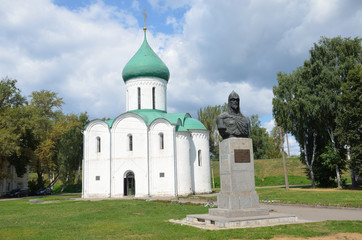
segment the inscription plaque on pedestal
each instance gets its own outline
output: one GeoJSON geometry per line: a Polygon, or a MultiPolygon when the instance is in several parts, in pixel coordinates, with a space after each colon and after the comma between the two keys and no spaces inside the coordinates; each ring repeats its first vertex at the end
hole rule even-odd
{"type": "Polygon", "coordinates": [[[250,150],[248,149],[234,149],[234,162],[237,163],[250,163],[250,150]]]}

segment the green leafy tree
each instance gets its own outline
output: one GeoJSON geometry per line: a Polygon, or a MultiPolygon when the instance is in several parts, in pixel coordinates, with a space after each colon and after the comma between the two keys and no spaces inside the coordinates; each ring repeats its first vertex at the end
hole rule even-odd
{"type": "MultiPolygon", "coordinates": [[[[329,141],[327,145],[325,147],[320,155],[321,159],[322,159],[321,163],[323,167],[324,173],[327,172],[331,173],[329,174],[323,174],[325,175],[323,181],[321,180],[323,179],[320,180],[321,184],[321,186],[326,187],[333,185],[334,182],[333,173],[335,170],[335,166],[338,165],[343,157],[343,153],[338,149],[336,149],[334,145],[329,141]]],[[[341,169],[345,169],[345,165],[341,167],[343,168],[341,169]]]]}
{"type": "Polygon", "coordinates": [[[277,77],[278,81],[278,85],[273,88],[274,97],[273,100],[273,114],[278,125],[282,127],[285,131],[294,135],[300,146],[301,152],[301,159],[306,165],[308,169],[308,174],[311,180],[313,189],[316,186],[313,166],[316,159],[317,142],[320,137],[320,116],[313,104],[313,95],[312,90],[303,79],[302,74],[302,69],[299,68],[291,74],[278,73],[277,77]]]}
{"type": "Polygon", "coordinates": [[[278,126],[275,124],[270,133],[270,144],[272,145],[271,152],[268,153],[269,158],[280,158],[282,157],[280,147],[280,136],[278,126]]]}
{"type": "Polygon", "coordinates": [[[80,172],[83,156],[83,136],[82,131],[86,125],[89,121],[87,113],[83,113],[78,116],[76,120],[77,124],[73,127],[61,137],[57,144],[57,165],[59,166],[60,178],[63,184],[61,191],[61,193],[68,184],[73,184],[77,174],[78,178],[78,182],[77,186],[79,189],[80,179],[80,172]]]}
{"type": "Polygon", "coordinates": [[[25,97],[21,95],[21,91],[16,86],[17,80],[13,79],[10,79],[6,77],[1,80],[0,85],[0,111],[2,111],[10,107],[10,108],[23,107],[26,102],[26,101],[25,97]]]}
{"type": "Polygon", "coordinates": [[[29,124],[27,113],[25,107],[26,102],[25,97],[21,96],[21,91],[16,86],[16,80],[7,78],[3,78],[0,83],[0,179],[11,177],[7,170],[10,163],[15,167],[18,175],[22,176],[26,171],[27,160],[23,158],[22,161],[16,161],[17,157],[23,153],[25,148],[26,143],[24,139],[27,133],[27,128],[29,124]]]}
{"type": "Polygon", "coordinates": [[[218,147],[219,143],[222,139],[218,132],[216,124],[216,120],[218,115],[219,115],[227,109],[227,103],[226,103],[221,106],[222,105],[213,106],[215,107],[208,106],[202,109],[200,108],[197,113],[198,117],[198,120],[203,123],[203,124],[209,132],[209,145],[211,154],[211,159],[215,161],[219,161],[219,149],[218,147]]]}
{"type": "MultiPolygon", "coordinates": [[[[314,46],[310,51],[311,56],[310,59],[304,62],[303,70],[305,76],[304,80],[310,82],[310,87],[314,89],[313,93],[315,106],[316,106],[323,117],[323,124],[328,135],[330,141],[335,152],[335,156],[339,156],[338,152],[343,150],[343,145],[335,134],[336,128],[336,117],[337,119],[339,105],[338,98],[341,92],[341,86],[347,79],[349,71],[357,64],[362,64],[362,50],[361,39],[357,38],[354,39],[337,37],[329,39],[329,38],[322,37],[318,44],[314,44],[314,46]]],[[[331,167],[335,168],[338,187],[341,188],[341,174],[345,165],[345,158],[339,158],[338,160],[330,161],[331,167]]]]}
{"type": "Polygon", "coordinates": [[[362,69],[361,65],[356,64],[354,68],[349,71],[347,81],[342,84],[341,93],[338,97],[339,105],[337,118],[336,135],[340,138],[341,142],[345,144],[347,149],[347,153],[348,165],[351,171],[352,184],[357,186],[356,176],[362,176],[362,143],[361,139],[362,113],[362,69]]]}
{"type": "Polygon", "coordinates": [[[266,128],[262,127],[258,115],[252,115],[250,119],[251,132],[249,138],[253,139],[253,146],[254,158],[257,159],[266,159],[270,157],[270,153],[271,153],[273,149],[273,145],[270,138],[266,128]]]}
{"type": "Polygon", "coordinates": [[[37,172],[37,187],[41,186],[45,184],[43,177],[43,173],[48,173],[50,177],[50,186],[52,186],[57,180],[60,174],[59,167],[57,163],[56,145],[63,135],[76,125],[77,125],[76,116],[72,115],[68,116],[64,115],[61,111],[61,107],[63,103],[62,98],[58,97],[57,93],[46,90],[32,92],[30,96],[31,100],[29,106],[32,112],[32,116],[33,134],[36,141],[38,143],[34,151],[34,157],[31,162],[31,166],[37,172]]]}
{"type": "MultiPolygon", "coordinates": [[[[274,87],[273,112],[277,121],[282,127],[295,136],[301,147],[301,156],[305,158],[305,162],[309,170],[313,185],[313,163],[317,158],[325,163],[317,165],[329,168],[334,168],[338,186],[341,187],[341,174],[345,165],[345,161],[343,157],[330,161],[326,161],[320,156],[327,148],[330,142],[336,157],[341,155],[337,152],[342,152],[344,143],[340,141],[336,135],[336,119],[338,114],[339,104],[338,97],[341,93],[340,91],[342,83],[346,81],[349,71],[356,63],[361,64],[361,39],[357,38],[353,39],[347,38],[343,39],[339,37],[330,39],[322,37],[318,44],[314,44],[314,47],[310,51],[311,57],[305,63],[290,75],[278,73],[278,87],[274,87]]],[[[316,174],[324,174],[325,171],[321,170],[316,174]]]]}

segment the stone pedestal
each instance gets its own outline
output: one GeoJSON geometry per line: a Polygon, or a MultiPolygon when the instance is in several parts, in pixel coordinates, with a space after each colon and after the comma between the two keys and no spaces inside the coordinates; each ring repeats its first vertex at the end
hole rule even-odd
{"type": "Polygon", "coordinates": [[[255,190],[254,164],[252,140],[248,138],[229,138],[222,141],[219,146],[220,162],[220,175],[221,191],[218,196],[217,203],[219,208],[209,208],[209,214],[187,215],[185,222],[189,225],[194,226],[207,226],[212,227],[212,229],[252,227],[293,223],[297,223],[297,217],[293,215],[273,213],[269,214],[269,209],[259,208],[259,198],[255,190]]]}
{"type": "Polygon", "coordinates": [[[238,217],[251,216],[268,215],[269,213],[268,209],[263,209],[259,208],[259,198],[255,190],[254,165],[252,139],[248,138],[229,138],[222,141],[219,146],[219,152],[220,156],[219,160],[220,168],[220,177],[221,191],[217,199],[218,204],[218,208],[209,210],[210,215],[229,217],[238,217]]]}

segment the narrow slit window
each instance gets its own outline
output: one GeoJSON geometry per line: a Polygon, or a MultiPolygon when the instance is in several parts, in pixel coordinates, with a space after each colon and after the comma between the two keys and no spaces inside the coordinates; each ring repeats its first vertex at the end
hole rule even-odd
{"type": "Polygon", "coordinates": [[[202,157],[201,150],[198,150],[198,166],[202,166],[202,157]]]}
{"type": "Polygon", "coordinates": [[[159,133],[160,148],[160,149],[164,149],[164,134],[163,133],[159,133]]]}
{"type": "Polygon", "coordinates": [[[156,105],[155,100],[155,87],[153,87],[152,90],[152,98],[153,104],[153,108],[154,110],[156,106],[154,105],[156,105]]]}
{"type": "Polygon", "coordinates": [[[128,135],[129,149],[127,150],[132,151],[133,151],[133,136],[132,135],[128,135]]]}
{"type": "Polygon", "coordinates": [[[102,138],[98,137],[96,139],[96,144],[97,144],[96,148],[98,153],[101,152],[101,139],[102,138]]]}
{"type": "Polygon", "coordinates": [[[141,89],[142,88],[138,87],[138,109],[141,109],[141,89]]]}

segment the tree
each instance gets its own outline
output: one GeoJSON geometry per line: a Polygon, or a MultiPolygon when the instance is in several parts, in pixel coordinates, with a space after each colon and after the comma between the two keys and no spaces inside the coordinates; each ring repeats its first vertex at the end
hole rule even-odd
{"type": "Polygon", "coordinates": [[[342,84],[341,93],[338,97],[339,105],[336,123],[337,121],[336,134],[345,145],[347,149],[347,153],[348,165],[351,171],[352,185],[357,185],[356,181],[356,176],[362,176],[362,151],[361,130],[362,122],[361,124],[362,114],[362,69],[361,65],[356,64],[354,68],[349,71],[347,81],[342,84]]]}
{"type": "Polygon", "coordinates": [[[26,159],[21,159],[24,161],[16,161],[16,156],[20,155],[24,151],[25,145],[24,137],[27,133],[28,121],[29,118],[24,110],[26,102],[25,97],[22,96],[20,91],[16,86],[17,81],[7,78],[3,78],[0,83],[0,179],[11,177],[7,169],[9,164],[14,165],[18,175],[21,176],[25,173],[27,163],[26,159]]]}
{"type": "Polygon", "coordinates": [[[11,108],[22,107],[26,102],[26,101],[25,97],[21,95],[21,91],[16,86],[17,80],[13,79],[10,79],[6,77],[1,80],[0,85],[0,111],[2,111],[9,107],[11,108]]]}
{"type": "MultiPolygon", "coordinates": [[[[335,153],[333,157],[342,156],[338,153],[342,152],[344,144],[335,136],[336,126],[337,111],[339,103],[338,100],[342,83],[346,81],[349,70],[357,63],[362,64],[361,49],[361,39],[357,38],[353,39],[347,38],[343,39],[339,37],[330,39],[322,37],[318,44],[314,44],[314,47],[310,50],[311,58],[305,61],[303,66],[299,68],[291,74],[278,73],[278,87],[274,87],[273,113],[278,123],[286,130],[295,136],[300,145],[302,155],[309,170],[313,185],[314,174],[313,169],[314,160],[318,159],[325,162],[318,165],[330,168],[334,168],[338,186],[341,187],[341,180],[340,175],[344,168],[345,164],[343,157],[339,157],[331,161],[326,161],[319,156],[331,146],[335,153]]],[[[322,170],[316,174],[323,174],[322,170]]]]}
{"type": "MultiPolygon", "coordinates": [[[[318,107],[323,118],[324,126],[335,153],[334,156],[339,156],[338,151],[343,151],[343,145],[335,135],[336,125],[336,120],[338,112],[338,97],[340,94],[342,83],[346,82],[348,76],[348,72],[357,64],[362,64],[362,50],[361,39],[357,38],[354,39],[337,37],[331,39],[322,37],[318,44],[314,44],[314,47],[310,50],[311,58],[304,62],[303,69],[307,78],[303,79],[308,81],[314,90],[315,98],[315,103],[318,107]]],[[[335,169],[338,187],[341,188],[341,172],[345,166],[345,162],[344,158],[340,158],[330,162],[335,169]]]]}
{"type": "Polygon", "coordinates": [[[279,158],[283,156],[281,156],[280,145],[281,145],[280,138],[279,129],[275,122],[274,126],[271,131],[270,134],[270,140],[272,147],[271,151],[269,154],[268,152],[269,158],[279,158]]]}
{"type": "Polygon", "coordinates": [[[254,158],[257,159],[263,159],[270,158],[270,153],[271,153],[273,149],[273,145],[270,138],[266,128],[262,127],[261,128],[261,123],[259,119],[258,120],[258,115],[252,115],[250,119],[251,131],[249,138],[253,139],[253,146],[254,158]]]}
{"type": "Polygon", "coordinates": [[[80,180],[80,170],[82,162],[83,156],[83,136],[82,131],[86,125],[89,121],[88,118],[87,113],[83,113],[78,116],[76,120],[77,124],[64,134],[58,142],[56,147],[57,149],[57,165],[59,166],[60,178],[63,184],[61,193],[67,185],[73,183],[76,177],[76,172],[78,172],[78,182],[77,186],[79,186],[80,180]]]}
{"type": "Polygon", "coordinates": [[[294,135],[300,146],[301,150],[301,159],[306,164],[313,188],[316,186],[313,166],[316,158],[317,141],[320,136],[319,128],[320,124],[320,116],[316,108],[314,108],[312,90],[303,79],[302,74],[302,69],[299,68],[291,74],[278,73],[277,77],[278,81],[278,86],[274,86],[273,91],[274,95],[273,102],[273,114],[278,125],[282,127],[285,131],[294,135]]]}
{"type": "Polygon", "coordinates": [[[203,124],[209,132],[209,144],[211,155],[212,153],[211,159],[215,161],[219,161],[219,151],[218,147],[219,143],[222,139],[218,132],[217,128],[216,123],[217,116],[226,111],[227,107],[227,103],[225,103],[221,106],[222,105],[213,106],[215,107],[208,106],[202,109],[200,108],[197,113],[198,115],[198,120],[203,123],[203,124]]]}
{"type": "Polygon", "coordinates": [[[61,111],[61,107],[63,103],[62,98],[58,97],[56,93],[45,90],[37,92],[37,90],[30,95],[31,98],[29,107],[32,112],[32,131],[37,144],[34,151],[34,157],[31,163],[32,168],[37,172],[37,183],[38,187],[45,184],[43,177],[43,173],[48,173],[51,179],[50,186],[52,186],[57,180],[60,174],[58,165],[56,160],[56,145],[63,135],[73,127],[77,125],[76,116],[72,115],[66,116],[61,111]]]}

